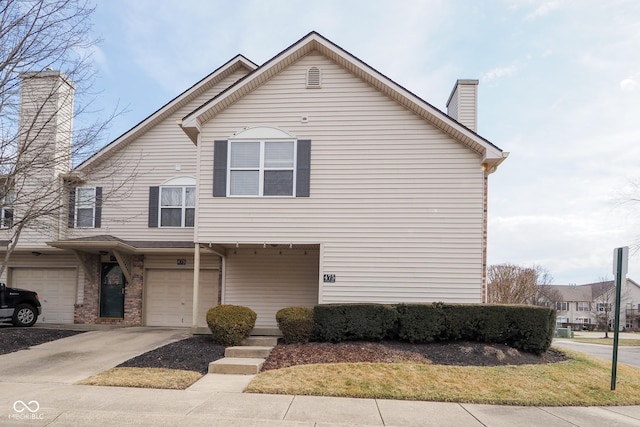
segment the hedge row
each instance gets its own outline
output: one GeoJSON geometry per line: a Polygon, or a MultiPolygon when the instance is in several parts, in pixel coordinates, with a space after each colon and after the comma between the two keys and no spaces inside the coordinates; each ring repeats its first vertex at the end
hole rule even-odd
{"type": "Polygon", "coordinates": [[[361,340],[378,341],[385,339],[395,339],[416,343],[427,343],[435,341],[464,340],[491,343],[503,343],[518,349],[538,354],[542,353],[550,347],[555,327],[556,311],[549,308],[530,306],[488,305],[463,305],[435,303],[431,304],[403,304],[393,305],[371,304],[346,304],[316,305],[313,310],[314,331],[311,339],[318,341],[337,342],[351,340],[361,340]]]}

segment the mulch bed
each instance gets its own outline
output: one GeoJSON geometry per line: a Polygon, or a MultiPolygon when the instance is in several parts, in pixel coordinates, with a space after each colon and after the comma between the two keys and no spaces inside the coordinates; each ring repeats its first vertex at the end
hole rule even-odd
{"type": "Polygon", "coordinates": [[[224,347],[214,343],[211,335],[195,335],[195,336],[169,344],[143,354],[118,365],[118,367],[146,367],[176,369],[195,371],[205,374],[208,372],[209,363],[224,357],[224,347]]]}
{"type": "Polygon", "coordinates": [[[10,353],[28,348],[37,345],[74,335],[84,332],[78,331],[58,329],[53,329],[33,327],[28,328],[20,327],[14,327],[10,325],[0,325],[0,355],[10,353]]]}
{"type": "Polygon", "coordinates": [[[554,363],[569,360],[567,356],[558,351],[551,349],[541,355],[523,352],[502,344],[489,344],[473,342],[440,342],[425,344],[415,344],[396,342],[382,342],[378,343],[364,342],[344,342],[339,344],[325,343],[291,344],[280,344],[274,348],[264,365],[263,370],[279,369],[295,365],[319,363],[366,362],[394,363],[407,361],[417,363],[465,366],[495,366],[554,363]]]}
{"type": "MultiPolygon", "coordinates": [[[[303,364],[357,362],[387,363],[406,362],[433,364],[467,366],[495,366],[554,363],[569,360],[562,352],[552,349],[540,355],[519,351],[503,344],[489,344],[473,342],[440,342],[425,344],[415,344],[396,342],[345,342],[339,343],[278,344],[273,350],[263,366],[263,370],[278,369],[303,364]]],[[[147,367],[192,370],[203,374],[207,373],[209,363],[224,357],[224,347],[214,343],[210,335],[197,335],[160,347],[124,362],[118,367],[147,367]]],[[[70,330],[39,328],[19,328],[0,326],[0,355],[69,336],[83,332],[70,330]]]]}

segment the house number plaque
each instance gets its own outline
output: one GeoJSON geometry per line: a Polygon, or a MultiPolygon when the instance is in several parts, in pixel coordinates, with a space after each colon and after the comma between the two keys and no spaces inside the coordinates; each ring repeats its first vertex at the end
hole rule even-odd
{"type": "Polygon", "coordinates": [[[323,282],[326,283],[335,283],[336,279],[336,275],[334,274],[324,274],[323,277],[323,282]]]}

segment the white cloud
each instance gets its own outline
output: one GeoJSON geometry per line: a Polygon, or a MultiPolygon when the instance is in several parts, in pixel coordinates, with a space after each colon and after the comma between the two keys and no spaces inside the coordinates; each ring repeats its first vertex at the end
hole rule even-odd
{"type": "Polygon", "coordinates": [[[512,66],[494,68],[484,73],[482,73],[481,78],[484,81],[491,81],[493,80],[512,76],[516,72],[517,68],[515,65],[510,65],[512,66]]]}
{"type": "Polygon", "coordinates": [[[548,15],[552,11],[559,7],[558,1],[547,1],[541,5],[535,10],[531,13],[526,16],[525,20],[531,21],[536,19],[548,15]]]}
{"type": "Polygon", "coordinates": [[[629,78],[622,80],[620,83],[620,87],[623,91],[630,92],[634,91],[638,86],[638,81],[635,80],[630,78],[629,78]]]}

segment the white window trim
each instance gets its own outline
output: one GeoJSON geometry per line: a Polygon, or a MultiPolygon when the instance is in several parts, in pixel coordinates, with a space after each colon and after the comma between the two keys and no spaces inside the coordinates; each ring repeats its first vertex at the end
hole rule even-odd
{"type": "Polygon", "coordinates": [[[556,302],[556,310],[559,311],[569,311],[569,302],[563,301],[559,302],[556,302]],[[563,308],[558,308],[558,306],[559,305],[563,308]]]}
{"type": "MultiPolygon", "coordinates": [[[[159,187],[158,200],[158,228],[194,228],[195,222],[195,217],[194,220],[194,225],[190,226],[186,226],[186,209],[194,209],[194,216],[195,214],[195,202],[193,206],[186,206],[186,192],[187,188],[192,188],[196,191],[195,185],[164,185],[159,187]],[[182,206],[162,206],[162,191],[166,188],[182,188],[182,206]],[[174,209],[181,208],[181,225],[177,226],[162,225],[162,208],[169,209],[174,209]]],[[[197,198],[197,192],[196,195],[197,198]]]]}
{"type": "Polygon", "coordinates": [[[590,311],[589,302],[582,302],[578,301],[577,304],[576,311],[586,312],[590,311]],[[580,304],[586,304],[586,306],[584,306],[581,308],[580,304]]]}
{"type": "Polygon", "coordinates": [[[297,150],[298,148],[297,139],[291,139],[280,138],[276,139],[237,139],[229,140],[227,159],[227,166],[226,170],[227,176],[226,196],[234,198],[253,198],[257,197],[276,198],[295,198],[297,193],[296,183],[297,181],[297,150]],[[231,168],[231,161],[232,145],[235,143],[260,143],[260,156],[258,170],[258,194],[252,195],[239,195],[231,194],[231,175],[232,171],[256,171],[256,168],[231,168]],[[266,168],[264,165],[265,155],[265,144],[268,142],[289,142],[293,143],[293,166],[290,168],[284,168],[280,167],[274,168],[266,168]],[[292,195],[264,195],[264,171],[287,171],[293,170],[292,195]]]}
{"type": "Polygon", "coordinates": [[[86,229],[95,228],[96,210],[96,187],[76,187],[75,192],[76,192],[75,197],[74,228],[86,229]],[[89,209],[89,206],[80,206],[81,198],[80,200],[79,194],[80,190],[92,190],[93,194],[92,198],[93,202],[91,207],[92,211],[91,220],[91,226],[82,226],[78,225],[78,220],[79,216],[78,213],[79,209],[89,209]]]}

